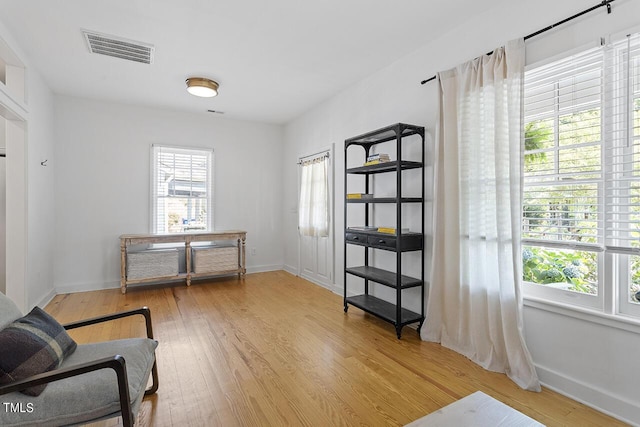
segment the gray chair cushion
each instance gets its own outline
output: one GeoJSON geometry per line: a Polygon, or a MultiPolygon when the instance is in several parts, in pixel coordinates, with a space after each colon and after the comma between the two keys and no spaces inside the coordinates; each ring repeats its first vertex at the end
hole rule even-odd
{"type": "MultiPolygon", "coordinates": [[[[107,418],[119,415],[120,409],[116,375],[112,369],[104,369],[50,383],[40,396],[33,397],[17,392],[2,396],[2,402],[11,402],[26,409],[22,412],[7,412],[4,407],[0,407],[0,426],[52,426],[77,424],[101,418],[107,418]],[[27,411],[30,405],[33,411],[27,411]]],[[[138,412],[155,358],[155,350],[158,341],[145,338],[134,338],[89,344],[80,344],[74,353],[64,360],[62,367],[67,367],[118,354],[123,356],[126,362],[130,396],[134,418],[138,412]]]]}
{"type": "Polygon", "coordinates": [[[2,293],[0,293],[0,330],[4,329],[7,325],[11,323],[17,319],[23,316],[23,315],[14,302],[2,293]]]}

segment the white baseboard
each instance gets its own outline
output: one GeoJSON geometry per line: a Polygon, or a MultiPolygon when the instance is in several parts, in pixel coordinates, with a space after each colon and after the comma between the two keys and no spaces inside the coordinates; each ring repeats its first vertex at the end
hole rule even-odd
{"type": "Polygon", "coordinates": [[[548,388],[622,421],[634,426],[640,426],[640,404],[619,396],[612,395],[608,392],[594,385],[584,383],[536,364],[536,370],[542,385],[548,388]]]}
{"type": "Polygon", "coordinates": [[[317,281],[310,277],[308,277],[304,275],[299,275],[299,277],[321,287],[331,291],[333,292],[334,286],[334,284],[329,283],[325,283],[318,281],[317,281]]]}
{"type": "Polygon", "coordinates": [[[35,306],[37,306],[43,308],[57,295],[56,289],[51,289],[47,294],[40,298],[40,300],[36,302],[35,306]]]}
{"type": "Polygon", "coordinates": [[[298,269],[295,267],[288,265],[285,264],[283,267],[284,270],[293,275],[297,276],[298,274],[298,269]]]}
{"type": "MultiPolygon", "coordinates": [[[[60,294],[84,292],[91,291],[109,289],[116,289],[120,288],[120,280],[116,281],[111,281],[96,283],[88,283],[72,285],[55,286],[54,294],[60,294]]],[[[255,266],[247,268],[247,274],[272,271],[283,270],[283,265],[264,265],[262,266],[255,266]]]]}
{"type": "Polygon", "coordinates": [[[111,281],[113,282],[89,283],[70,285],[56,286],[55,291],[58,294],[74,293],[91,291],[109,289],[113,289],[120,288],[120,281],[111,281]]]}
{"type": "MultiPolygon", "coordinates": [[[[334,283],[332,288],[332,292],[340,296],[343,296],[344,292],[343,286],[339,285],[334,283]]],[[[355,296],[355,293],[354,294],[355,296]]]]}
{"type": "Polygon", "coordinates": [[[290,265],[285,265],[281,268],[285,271],[295,276],[297,276],[314,284],[329,290],[340,295],[342,295],[341,287],[334,283],[323,283],[316,281],[311,278],[304,275],[300,275],[297,268],[290,265]]]}
{"type": "Polygon", "coordinates": [[[283,265],[277,264],[279,265],[269,265],[255,266],[247,267],[247,273],[256,273],[274,271],[283,270],[283,265]]]}

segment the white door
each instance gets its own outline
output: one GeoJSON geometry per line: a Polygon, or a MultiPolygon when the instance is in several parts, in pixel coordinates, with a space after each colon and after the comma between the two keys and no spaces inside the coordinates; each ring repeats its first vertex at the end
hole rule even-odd
{"type": "Polygon", "coordinates": [[[302,183],[301,176],[303,163],[318,159],[326,158],[328,162],[327,174],[328,184],[327,198],[329,218],[328,236],[323,237],[317,236],[309,236],[298,233],[299,239],[299,263],[298,270],[301,277],[329,289],[333,288],[334,279],[333,266],[333,166],[331,155],[331,150],[327,149],[319,153],[315,153],[311,155],[300,157],[298,178],[298,198],[300,201],[300,193],[302,190],[302,183]]]}

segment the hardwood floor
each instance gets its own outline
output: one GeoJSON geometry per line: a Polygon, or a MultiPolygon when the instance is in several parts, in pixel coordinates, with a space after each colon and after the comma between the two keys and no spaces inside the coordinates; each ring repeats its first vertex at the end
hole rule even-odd
{"type": "MultiPolygon", "coordinates": [[[[228,278],[197,282],[188,287],[183,284],[131,287],[124,296],[117,289],[56,296],[45,309],[62,323],[145,305],[151,307],[155,337],[160,342],[157,351],[160,385],[157,395],[146,398],[141,407],[137,426],[280,426],[289,425],[332,426],[355,425],[364,426],[403,425],[479,390],[548,426],[613,426],[625,424],[547,389],[539,393],[523,391],[504,375],[485,371],[464,357],[437,344],[420,341],[415,331],[405,327],[401,341],[396,338],[393,327],[353,307],[344,315],[341,296],[282,271],[247,275],[245,279],[228,278]]],[[[144,335],[143,320],[134,318],[73,330],[72,335],[79,343],[144,335]]],[[[95,424],[102,427],[121,425],[119,418],[95,424]]]]}

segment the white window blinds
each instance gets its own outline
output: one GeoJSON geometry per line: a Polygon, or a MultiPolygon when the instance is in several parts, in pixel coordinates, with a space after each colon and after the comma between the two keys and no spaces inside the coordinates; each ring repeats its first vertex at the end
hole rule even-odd
{"type": "Polygon", "coordinates": [[[605,50],[606,64],[605,72],[608,78],[605,84],[605,107],[604,134],[608,143],[605,148],[606,163],[605,190],[606,245],[608,250],[615,252],[628,252],[640,254],[640,38],[637,34],[629,36],[624,40],[608,45],[605,50]]]}
{"type": "Polygon", "coordinates": [[[640,253],[640,39],[636,34],[620,41],[586,51],[527,72],[525,78],[525,96],[524,103],[525,125],[524,192],[522,240],[526,243],[609,251],[640,253]]]}
{"type": "Polygon", "coordinates": [[[212,187],[212,150],[193,149],[152,145],[152,233],[174,233],[194,231],[212,230],[212,187]]]}
{"type": "Polygon", "coordinates": [[[588,246],[600,244],[603,226],[599,193],[602,183],[602,108],[603,58],[602,49],[598,48],[549,64],[526,73],[524,106],[525,122],[524,198],[523,209],[523,240],[542,240],[547,243],[562,242],[588,246]]]}

